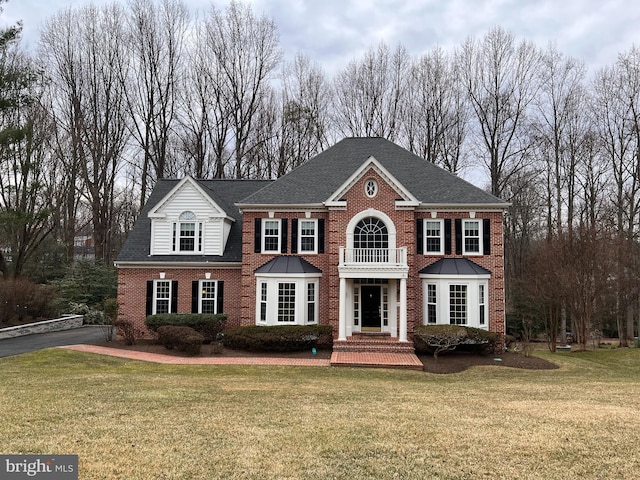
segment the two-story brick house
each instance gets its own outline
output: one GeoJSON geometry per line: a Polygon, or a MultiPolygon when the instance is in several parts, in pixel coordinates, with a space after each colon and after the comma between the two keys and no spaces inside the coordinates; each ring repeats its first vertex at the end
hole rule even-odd
{"type": "Polygon", "coordinates": [[[461,324],[504,333],[503,214],[508,204],[398,146],[382,138],[347,138],[276,181],[182,179],[159,181],[117,259],[120,315],[143,329],[145,316],[156,312],[227,312],[230,325],[332,324],[337,345],[362,332],[386,333],[393,342],[409,342],[414,326],[424,324],[461,324]]]}

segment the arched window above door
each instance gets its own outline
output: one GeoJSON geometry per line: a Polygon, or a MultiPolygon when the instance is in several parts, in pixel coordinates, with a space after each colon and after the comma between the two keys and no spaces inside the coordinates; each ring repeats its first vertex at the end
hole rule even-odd
{"type": "Polygon", "coordinates": [[[363,248],[372,249],[389,248],[389,236],[386,224],[381,219],[371,216],[362,219],[355,225],[353,240],[353,248],[363,248]]]}

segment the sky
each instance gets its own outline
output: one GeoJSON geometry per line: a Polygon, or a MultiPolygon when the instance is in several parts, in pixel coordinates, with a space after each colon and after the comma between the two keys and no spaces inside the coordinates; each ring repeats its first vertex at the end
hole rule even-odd
{"type": "MultiPolygon", "coordinates": [[[[383,41],[393,48],[400,42],[416,58],[438,45],[450,53],[469,37],[480,39],[493,27],[500,26],[520,39],[531,41],[543,49],[553,42],[558,50],[568,56],[583,60],[591,73],[604,66],[614,64],[618,54],[628,51],[634,44],[640,46],[640,4],[629,0],[357,0],[250,0],[254,13],[267,15],[275,21],[280,35],[280,43],[287,59],[300,52],[307,55],[331,76],[346,66],[350,60],[361,58],[363,53],[383,41]]],[[[89,4],[90,0],[8,0],[0,14],[0,25],[6,26],[21,20],[23,24],[23,42],[28,49],[36,49],[41,25],[46,19],[61,9],[89,4]]],[[[214,4],[219,8],[225,8],[227,0],[184,0],[193,13],[202,15],[214,4]]],[[[97,6],[113,0],[92,0],[97,6]]]]}

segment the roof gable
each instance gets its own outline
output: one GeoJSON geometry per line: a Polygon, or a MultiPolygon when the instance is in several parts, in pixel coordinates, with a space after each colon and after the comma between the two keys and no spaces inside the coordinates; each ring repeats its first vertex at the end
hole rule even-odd
{"type": "Polygon", "coordinates": [[[386,181],[389,186],[402,198],[403,203],[410,204],[417,206],[419,202],[381,163],[376,160],[374,156],[371,156],[324,202],[326,206],[338,205],[342,203],[341,199],[347,191],[351,189],[355,184],[373,170],[386,181]]]}
{"type": "Polygon", "coordinates": [[[173,203],[188,197],[190,205],[204,205],[208,212],[209,218],[224,217],[228,217],[230,220],[235,221],[214,199],[209,191],[207,191],[194,179],[190,176],[186,176],[181,180],[158,202],[152,206],[148,214],[149,218],[165,218],[173,203]],[[194,204],[194,198],[197,200],[194,204]]]}

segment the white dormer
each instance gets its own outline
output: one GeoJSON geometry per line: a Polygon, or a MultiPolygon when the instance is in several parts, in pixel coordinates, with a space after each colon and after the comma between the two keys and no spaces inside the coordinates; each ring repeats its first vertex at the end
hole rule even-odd
{"type": "Polygon", "coordinates": [[[183,179],[159,202],[150,210],[148,216],[151,221],[150,255],[223,255],[231,226],[235,220],[227,214],[193,178],[188,176],[183,179]]]}

